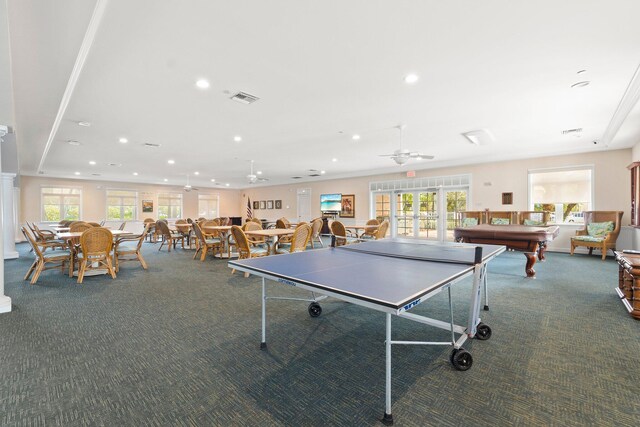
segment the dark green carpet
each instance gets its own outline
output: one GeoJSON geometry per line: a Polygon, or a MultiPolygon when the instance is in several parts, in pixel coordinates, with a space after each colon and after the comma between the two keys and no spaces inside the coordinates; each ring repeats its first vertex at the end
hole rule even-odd
{"type": "MultiPolygon", "coordinates": [[[[5,426],[171,426],[287,425],[291,426],[376,425],[384,410],[384,314],[333,300],[324,301],[321,318],[309,318],[305,303],[270,301],[268,311],[268,352],[260,352],[260,279],[231,276],[224,260],[191,261],[191,251],[159,252],[149,243],[144,252],[151,270],[146,272],[132,262],[124,265],[116,281],[104,276],[86,278],[83,286],[56,271],[44,272],[36,286],[21,280],[32,260],[21,244],[21,259],[5,262],[6,294],[13,299],[14,312],[0,315],[0,425],[5,426]]],[[[524,255],[512,252],[500,256],[490,267],[490,311],[481,314],[494,331],[491,340],[466,344],[474,357],[474,366],[467,372],[455,371],[448,362],[448,347],[396,346],[393,350],[393,414],[398,426],[437,426],[553,425],[562,426],[609,425],[630,426],[639,424],[638,385],[640,381],[640,322],[630,319],[612,288],[617,285],[617,266],[612,259],[549,253],[547,263],[537,263],[538,280],[524,279],[524,255]]],[[[394,339],[445,340],[448,333],[394,317],[394,339]]],[[[470,280],[454,287],[454,307],[459,325],[466,321],[470,280]]],[[[413,310],[447,320],[445,293],[413,310]]],[[[270,292],[305,293],[272,283],[270,292]]]]}

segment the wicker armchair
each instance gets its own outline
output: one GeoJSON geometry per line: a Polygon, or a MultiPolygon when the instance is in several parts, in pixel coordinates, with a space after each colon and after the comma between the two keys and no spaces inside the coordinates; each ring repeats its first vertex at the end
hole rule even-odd
{"type": "Polygon", "coordinates": [[[127,223],[127,221],[123,221],[119,227],[119,230],[124,231],[127,223]]]}
{"type": "Polygon", "coordinates": [[[37,243],[43,248],[43,251],[49,248],[52,249],[60,248],[61,249],[66,249],[67,245],[65,241],[60,239],[57,239],[55,234],[52,231],[39,229],[35,223],[31,223],[31,226],[27,221],[26,223],[31,231],[32,235],[37,243]]]}
{"type": "Polygon", "coordinates": [[[316,219],[311,222],[311,235],[310,240],[311,248],[315,249],[314,242],[318,242],[322,248],[323,246],[324,248],[324,244],[320,236],[320,234],[322,227],[323,223],[322,219],[316,219]]]}
{"type": "Polygon", "coordinates": [[[51,252],[45,252],[42,244],[38,243],[25,227],[21,227],[21,231],[31,246],[36,258],[32,264],[24,278],[24,280],[28,280],[32,273],[33,273],[30,283],[35,284],[40,276],[41,272],[47,270],[55,268],[60,268],[63,273],[64,271],[66,262],[71,262],[71,252],[66,250],[62,250],[51,252]],[[47,264],[54,264],[49,267],[47,267],[47,264]]]}
{"type": "Polygon", "coordinates": [[[148,233],[151,227],[150,223],[143,231],[143,233],[138,236],[128,236],[119,238],[116,243],[114,249],[114,261],[115,271],[118,272],[120,263],[126,261],[139,261],[143,269],[147,270],[147,265],[141,253],[142,244],[148,233]]]}
{"type": "Polygon", "coordinates": [[[487,224],[496,225],[500,225],[517,224],[517,212],[511,211],[488,211],[486,214],[487,224]]]}
{"type": "Polygon", "coordinates": [[[460,217],[460,221],[459,226],[462,227],[467,227],[486,223],[486,211],[463,211],[459,213],[460,217]]]}
{"type": "Polygon", "coordinates": [[[100,227],[103,226],[99,223],[95,222],[87,222],[87,224],[91,225],[93,227],[100,227]]]}
{"type": "Polygon", "coordinates": [[[571,238],[571,247],[570,252],[572,256],[576,247],[587,247],[591,256],[594,248],[601,250],[602,256],[602,260],[605,260],[608,249],[615,251],[616,240],[620,232],[621,224],[621,220],[623,215],[623,211],[584,211],[584,218],[585,227],[581,230],[577,230],[575,236],[571,238]],[[595,223],[603,224],[611,221],[610,227],[596,226],[595,223]]]}
{"type": "Polygon", "coordinates": [[[176,229],[187,241],[188,246],[191,248],[191,227],[186,224],[190,224],[184,219],[179,219],[175,221],[175,225],[176,229]]]}
{"type": "Polygon", "coordinates": [[[363,238],[368,238],[366,239],[376,238],[377,232],[379,228],[380,222],[376,219],[371,219],[367,221],[365,225],[370,225],[373,227],[369,227],[365,228],[361,235],[358,237],[363,238]]]}
{"type": "Polygon", "coordinates": [[[168,224],[164,221],[160,220],[156,222],[156,229],[162,237],[162,242],[158,250],[160,251],[166,242],[168,246],[168,252],[171,252],[171,247],[175,248],[178,241],[181,241],[182,247],[184,249],[184,237],[181,233],[177,232],[173,232],[169,229],[168,224]]]}
{"type": "Polygon", "coordinates": [[[276,250],[276,254],[281,254],[298,252],[306,250],[307,245],[310,241],[312,230],[311,226],[305,223],[296,227],[296,229],[291,239],[291,243],[278,243],[278,247],[276,250]]]}
{"type": "Polygon", "coordinates": [[[343,224],[339,221],[336,220],[331,223],[330,228],[332,233],[335,237],[335,242],[336,246],[341,246],[347,244],[354,243],[358,241],[357,239],[347,236],[346,230],[343,224]]]}
{"type": "Polygon", "coordinates": [[[376,240],[385,238],[390,225],[388,220],[385,219],[379,226],[376,232],[375,238],[376,240]]]}
{"type": "MultiPolygon", "coordinates": [[[[269,251],[263,247],[259,246],[251,246],[244,232],[240,227],[236,226],[232,226],[231,233],[236,243],[237,248],[239,256],[239,259],[244,259],[265,256],[269,255],[269,251]]],[[[245,271],[244,278],[249,277],[249,273],[245,271]]],[[[231,275],[235,273],[235,269],[232,269],[231,275]]]]}
{"type": "Polygon", "coordinates": [[[143,222],[145,228],[149,227],[149,231],[147,235],[147,236],[150,242],[155,240],[155,225],[156,221],[152,218],[145,218],[143,222]]]}
{"type": "Polygon", "coordinates": [[[205,261],[207,253],[211,250],[213,258],[215,257],[216,249],[221,255],[223,247],[223,241],[218,237],[212,237],[205,235],[198,223],[193,223],[193,231],[195,235],[197,241],[196,250],[194,254],[193,259],[195,259],[200,252],[201,256],[201,261],[205,261]]]}
{"type": "Polygon", "coordinates": [[[549,211],[522,211],[518,213],[518,222],[520,225],[535,226],[545,226],[548,224],[551,215],[549,211]]]}
{"type": "Polygon", "coordinates": [[[112,263],[111,252],[113,245],[113,235],[110,230],[102,227],[94,227],[84,231],[80,239],[82,251],[79,255],[80,267],[79,269],[77,283],[83,283],[84,276],[87,270],[98,269],[102,267],[107,269],[113,280],[116,276],[112,263]]]}

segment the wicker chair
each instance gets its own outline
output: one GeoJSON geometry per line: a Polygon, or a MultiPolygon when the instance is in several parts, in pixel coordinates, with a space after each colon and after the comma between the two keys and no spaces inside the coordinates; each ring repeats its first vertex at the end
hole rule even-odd
{"type": "MultiPolygon", "coordinates": [[[[285,218],[283,217],[277,220],[276,221],[276,228],[279,229],[286,229],[291,228],[291,223],[285,218]]],[[[283,235],[278,238],[278,244],[283,243],[291,243],[292,239],[292,235],[283,235]]],[[[298,226],[300,225],[299,223],[298,226]]]]}
{"type": "Polygon", "coordinates": [[[150,242],[155,240],[155,225],[156,221],[152,218],[145,218],[143,222],[145,228],[149,227],[149,231],[147,235],[147,236],[150,242]]]}
{"type": "Polygon", "coordinates": [[[21,227],[21,231],[31,246],[36,258],[32,264],[24,278],[24,280],[28,280],[32,273],[33,273],[30,283],[35,284],[40,276],[41,272],[47,270],[55,268],[60,268],[63,273],[64,271],[66,262],[71,262],[71,252],[66,250],[62,250],[51,252],[45,252],[44,249],[40,250],[43,245],[38,243],[35,239],[32,234],[29,233],[25,227],[21,227]],[[54,264],[49,267],[47,267],[47,264],[54,264]]]}
{"type": "Polygon", "coordinates": [[[375,238],[376,240],[385,238],[389,227],[389,221],[385,219],[379,226],[376,232],[375,238]]]}
{"type": "Polygon", "coordinates": [[[102,227],[95,227],[84,231],[80,239],[82,251],[79,256],[80,266],[78,276],[77,283],[83,283],[84,276],[87,270],[100,269],[100,266],[106,267],[113,280],[116,276],[112,263],[111,252],[113,245],[113,235],[110,230],[102,227]]]}
{"type": "Polygon", "coordinates": [[[370,225],[373,227],[369,227],[365,228],[361,235],[359,236],[360,238],[371,239],[371,238],[375,239],[377,234],[377,233],[380,223],[377,219],[371,219],[367,221],[365,225],[370,225]]]}
{"type": "Polygon", "coordinates": [[[309,242],[311,237],[312,229],[310,225],[305,223],[297,226],[290,243],[282,243],[278,242],[278,247],[276,250],[276,254],[281,254],[298,252],[306,250],[307,245],[309,242]]]}
{"type": "Polygon", "coordinates": [[[116,243],[114,249],[114,256],[113,254],[115,270],[118,273],[120,263],[126,261],[139,261],[143,269],[147,270],[147,265],[141,253],[142,244],[148,233],[151,227],[151,222],[150,225],[147,226],[139,236],[128,236],[119,238],[116,243]],[[131,242],[137,242],[132,244],[131,242]]]}
{"type": "Polygon", "coordinates": [[[332,233],[335,237],[335,242],[336,246],[341,246],[347,244],[354,243],[359,241],[355,238],[347,236],[346,230],[343,224],[339,221],[336,220],[331,223],[330,228],[332,233]]]}
{"type": "Polygon", "coordinates": [[[615,252],[616,248],[616,241],[620,231],[623,211],[584,211],[584,220],[585,226],[583,230],[576,230],[576,236],[571,238],[571,245],[570,254],[573,255],[576,247],[587,247],[591,256],[594,248],[600,249],[602,253],[602,260],[605,260],[607,252],[610,249],[615,252]],[[605,222],[612,222],[612,226],[610,230],[605,229],[601,230],[603,234],[593,233],[595,227],[589,227],[595,223],[603,223],[605,222]]]}
{"type": "Polygon", "coordinates": [[[262,222],[259,218],[255,217],[254,217],[249,220],[249,221],[254,222],[260,225],[261,229],[262,227],[262,222]]]}
{"type": "Polygon", "coordinates": [[[196,251],[194,254],[193,259],[197,257],[198,253],[201,253],[201,261],[205,261],[207,253],[211,250],[213,258],[215,255],[216,249],[221,255],[223,247],[223,241],[218,237],[209,237],[203,233],[200,224],[194,223],[193,228],[194,233],[197,240],[196,251]]]}
{"type": "Polygon", "coordinates": [[[486,211],[463,211],[459,213],[460,217],[460,221],[459,226],[462,227],[467,227],[480,224],[486,224],[486,211]]]}
{"type": "Polygon", "coordinates": [[[519,211],[518,214],[518,222],[520,225],[535,226],[546,226],[549,221],[551,216],[549,211],[519,211]]]}
{"type": "Polygon", "coordinates": [[[321,247],[324,247],[324,244],[320,236],[320,232],[323,224],[322,219],[316,219],[311,222],[311,228],[312,228],[310,240],[310,244],[312,249],[314,249],[314,242],[319,242],[321,247]]]}
{"type": "Polygon", "coordinates": [[[188,224],[187,220],[183,219],[179,219],[175,221],[175,226],[177,231],[184,236],[184,237],[187,241],[189,248],[191,248],[191,229],[192,228],[187,225],[182,225],[184,224],[188,224]]]}
{"type": "Polygon", "coordinates": [[[178,241],[181,241],[182,247],[184,249],[184,237],[181,233],[177,232],[172,232],[169,228],[166,222],[160,220],[156,222],[156,229],[162,237],[162,242],[158,250],[160,251],[165,243],[169,244],[168,245],[168,252],[171,252],[171,247],[175,248],[178,241]]]}
{"type": "Polygon", "coordinates": [[[119,230],[124,231],[127,223],[127,221],[123,221],[119,227],[119,230]]]}
{"type": "MultiPolygon", "coordinates": [[[[232,226],[231,233],[236,243],[237,248],[239,256],[239,259],[245,259],[257,257],[266,256],[269,254],[269,250],[261,246],[251,246],[244,232],[240,227],[236,226],[232,226]]],[[[244,278],[249,277],[249,273],[245,271],[244,278]]],[[[231,275],[235,273],[235,269],[232,269],[231,275]]]]}
{"type": "Polygon", "coordinates": [[[103,226],[99,223],[95,222],[87,222],[87,224],[91,225],[93,227],[100,227],[103,226]]]}
{"type": "Polygon", "coordinates": [[[66,249],[68,244],[63,240],[57,239],[55,234],[48,230],[40,230],[34,222],[30,225],[27,221],[26,223],[31,231],[32,235],[35,239],[35,241],[43,247],[43,251],[49,248],[52,249],[60,248],[61,249],[66,249]]]}
{"type": "Polygon", "coordinates": [[[487,211],[487,224],[496,225],[504,225],[513,224],[517,223],[517,212],[511,211],[487,211]]]}

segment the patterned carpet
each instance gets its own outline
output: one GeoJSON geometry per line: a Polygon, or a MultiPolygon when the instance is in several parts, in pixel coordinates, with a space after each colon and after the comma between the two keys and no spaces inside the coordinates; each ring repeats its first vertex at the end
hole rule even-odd
{"type": "MultiPolygon", "coordinates": [[[[21,279],[32,261],[24,245],[20,245],[21,258],[5,263],[6,294],[12,298],[15,311],[0,316],[0,426],[377,426],[384,409],[384,314],[335,300],[324,301],[322,317],[309,318],[305,303],[272,301],[268,309],[268,352],[260,351],[260,279],[232,276],[224,261],[208,259],[203,263],[191,260],[192,251],[158,252],[153,244],[145,244],[144,254],[150,267],[147,273],[134,263],[126,263],[115,281],[103,276],[86,278],[83,286],[54,270],[45,272],[33,287],[21,279]]],[[[454,371],[448,360],[448,347],[398,346],[393,349],[393,413],[397,426],[574,426],[599,425],[636,426],[640,417],[637,386],[640,382],[640,323],[629,317],[613,290],[617,283],[617,264],[611,259],[548,253],[548,262],[536,264],[537,280],[524,279],[524,255],[508,251],[490,265],[490,312],[482,312],[483,320],[493,328],[493,338],[464,345],[474,356],[474,366],[467,372],[454,371]]],[[[394,339],[445,340],[448,333],[394,318],[394,339]]],[[[454,287],[454,308],[460,325],[467,316],[470,280],[454,287]]],[[[445,293],[414,309],[416,313],[447,319],[447,306],[445,293]]],[[[299,290],[272,284],[270,292],[307,295],[299,290]]]]}

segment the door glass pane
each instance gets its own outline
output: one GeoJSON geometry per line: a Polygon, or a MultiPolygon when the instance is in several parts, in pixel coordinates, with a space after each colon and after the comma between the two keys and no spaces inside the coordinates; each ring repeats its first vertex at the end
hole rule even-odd
{"type": "Polygon", "coordinates": [[[397,236],[414,236],[414,222],[413,193],[401,193],[396,195],[397,199],[396,204],[397,232],[397,236]]]}
{"type": "Polygon", "coordinates": [[[455,227],[459,226],[458,221],[460,217],[460,212],[467,210],[467,190],[461,190],[459,191],[448,191],[445,193],[447,209],[446,214],[446,229],[447,231],[445,240],[454,241],[453,230],[455,227]]]}
{"type": "Polygon", "coordinates": [[[438,230],[437,223],[438,219],[437,212],[437,192],[421,192],[419,195],[419,214],[418,218],[419,224],[419,237],[428,239],[437,240],[438,236],[437,230],[438,230]]]}

